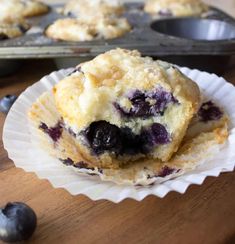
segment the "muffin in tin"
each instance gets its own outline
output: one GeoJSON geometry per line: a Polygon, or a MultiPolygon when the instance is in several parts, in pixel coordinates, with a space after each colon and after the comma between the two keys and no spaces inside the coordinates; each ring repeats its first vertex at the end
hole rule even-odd
{"type": "Polygon", "coordinates": [[[121,37],[127,33],[131,30],[131,26],[125,18],[118,18],[109,16],[111,17],[106,17],[83,19],[72,18],[60,19],[56,21],[46,29],[46,35],[53,39],[67,41],[90,41],[96,39],[111,39],[121,37]]]}
{"type": "Polygon", "coordinates": [[[21,36],[22,35],[29,29],[29,25],[27,23],[24,19],[13,19],[15,20],[8,18],[10,19],[0,20],[0,40],[4,40],[21,36]]]}
{"type": "Polygon", "coordinates": [[[144,9],[147,12],[151,14],[156,14],[160,16],[174,16],[178,17],[193,16],[197,16],[203,14],[203,13],[208,11],[208,6],[200,0],[147,0],[144,9]]]}
{"type": "Polygon", "coordinates": [[[84,158],[92,162],[95,166],[105,168],[118,168],[142,158],[150,158],[165,161],[169,160],[174,152],[176,152],[192,118],[197,111],[200,101],[200,92],[198,86],[173,66],[161,61],[154,61],[148,57],[143,58],[138,51],[132,51],[120,49],[116,49],[100,55],[91,61],[81,64],[74,73],[59,82],[53,90],[57,110],[61,117],[65,128],[75,137],[78,148],[84,158]]]}
{"type": "Polygon", "coordinates": [[[0,17],[1,19],[3,15],[5,19],[10,17],[12,18],[21,17],[30,17],[39,15],[47,13],[49,11],[49,7],[45,4],[41,2],[30,0],[2,0],[0,1],[1,17],[0,17]]]}
{"type": "Polygon", "coordinates": [[[117,0],[110,1],[108,0],[70,0],[65,6],[63,10],[63,14],[71,17],[75,17],[79,18],[82,17],[93,16],[99,14],[104,15],[102,16],[109,15],[114,15],[118,16],[122,14],[124,11],[124,6],[120,4],[121,3],[117,0]]]}

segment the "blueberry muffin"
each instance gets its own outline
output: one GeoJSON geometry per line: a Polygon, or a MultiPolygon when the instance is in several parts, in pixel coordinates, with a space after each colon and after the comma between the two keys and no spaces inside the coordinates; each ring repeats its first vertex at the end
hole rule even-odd
{"type": "Polygon", "coordinates": [[[160,16],[175,16],[179,17],[190,16],[195,16],[200,15],[205,12],[208,11],[208,6],[205,4],[200,0],[148,0],[145,5],[144,10],[149,13],[152,14],[156,14],[160,16]]]}
{"type": "Polygon", "coordinates": [[[29,0],[0,0],[1,17],[0,18],[4,17],[9,18],[26,17],[30,17],[43,14],[48,12],[49,10],[48,6],[43,3],[37,1],[29,0]]]}
{"type": "Polygon", "coordinates": [[[20,2],[23,6],[24,9],[23,14],[24,17],[31,17],[41,15],[47,13],[49,11],[49,7],[45,4],[39,1],[29,0],[15,0],[16,2],[20,2]]]}
{"type": "Polygon", "coordinates": [[[106,0],[70,0],[65,6],[63,10],[63,14],[71,17],[75,17],[80,18],[82,17],[102,15],[104,16],[109,15],[107,16],[113,15],[117,15],[115,16],[121,15],[124,11],[124,7],[116,0],[112,1],[106,0]]]}
{"type": "Polygon", "coordinates": [[[153,61],[150,57],[143,58],[138,51],[132,51],[120,49],[116,49],[100,55],[91,61],[81,64],[74,73],[62,80],[53,89],[56,107],[66,129],[74,135],[79,150],[84,157],[98,167],[107,168],[117,168],[141,158],[150,158],[165,161],[169,160],[174,152],[176,152],[184,136],[190,122],[197,110],[200,102],[200,93],[198,85],[183,75],[178,69],[167,63],[160,61],[153,61]]]}
{"type": "Polygon", "coordinates": [[[150,185],[155,183],[159,183],[183,174],[194,169],[199,165],[206,162],[211,159],[222,146],[228,137],[228,131],[227,126],[228,122],[228,118],[222,109],[209,99],[204,100],[201,106],[190,125],[182,142],[178,150],[169,161],[163,162],[157,159],[141,159],[132,164],[128,164],[121,168],[117,169],[112,169],[97,167],[93,163],[82,156],[79,150],[78,142],[74,133],[65,127],[60,115],[57,111],[53,94],[49,91],[43,94],[33,105],[29,113],[31,128],[31,132],[34,136],[39,135],[35,139],[36,146],[43,147],[51,155],[56,158],[66,166],[83,175],[87,174],[93,176],[98,175],[102,180],[111,181],[120,184],[137,185],[150,185]]]}
{"type": "Polygon", "coordinates": [[[4,20],[0,20],[0,41],[3,40],[5,40],[11,38],[18,37],[22,35],[29,29],[29,25],[22,19],[13,19],[15,20],[10,19],[6,19],[4,20]]]}
{"type": "Polygon", "coordinates": [[[46,33],[47,36],[53,39],[67,41],[88,41],[100,39],[110,39],[117,38],[122,36],[131,30],[131,27],[128,22],[125,18],[114,17],[110,17],[90,18],[78,19],[72,18],[60,19],[56,21],[51,25],[47,28],[46,33]]]}

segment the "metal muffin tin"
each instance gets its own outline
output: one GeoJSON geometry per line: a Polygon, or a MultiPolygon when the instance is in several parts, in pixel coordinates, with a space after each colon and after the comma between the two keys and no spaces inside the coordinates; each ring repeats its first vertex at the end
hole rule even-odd
{"type": "Polygon", "coordinates": [[[68,42],[52,40],[44,35],[45,28],[59,18],[65,18],[55,10],[62,6],[52,5],[51,12],[43,16],[39,17],[30,18],[31,28],[26,34],[20,37],[12,39],[0,41],[0,63],[5,59],[45,58],[59,58],[61,64],[61,58],[88,58],[93,57],[110,49],[118,47],[132,49],[137,49],[144,55],[163,58],[174,62],[174,57],[199,57],[218,56],[223,58],[227,58],[235,54],[235,20],[218,9],[212,8],[205,16],[197,18],[180,18],[166,17],[158,18],[149,15],[143,11],[142,4],[138,3],[126,3],[127,10],[125,15],[133,27],[132,31],[120,38],[109,40],[96,40],[84,42],[68,42]]]}

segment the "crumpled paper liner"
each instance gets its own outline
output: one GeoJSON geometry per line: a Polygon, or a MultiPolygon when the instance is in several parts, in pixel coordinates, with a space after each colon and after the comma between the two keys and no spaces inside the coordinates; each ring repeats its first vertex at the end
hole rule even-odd
{"type": "Polygon", "coordinates": [[[93,176],[98,175],[102,180],[111,181],[117,184],[127,185],[144,186],[162,182],[183,174],[188,171],[190,171],[199,165],[207,161],[216,154],[227,139],[227,116],[223,115],[220,119],[206,123],[195,118],[189,127],[184,140],[176,154],[167,162],[162,162],[156,159],[141,159],[134,163],[126,166],[121,169],[107,169],[94,167],[94,165],[83,157],[78,149],[77,140],[68,130],[64,128],[61,118],[56,108],[55,101],[52,92],[49,91],[42,94],[33,105],[28,113],[30,125],[31,140],[35,147],[43,148],[48,153],[79,173],[93,176]],[[53,141],[49,135],[39,127],[43,124],[48,127],[60,126],[61,135],[57,142],[53,141]]]}
{"type": "Polygon", "coordinates": [[[9,156],[14,162],[16,166],[22,168],[28,172],[35,172],[39,178],[48,179],[54,187],[60,187],[64,188],[74,195],[83,194],[94,200],[105,199],[115,202],[119,202],[126,198],[132,198],[140,201],[147,196],[152,194],[163,198],[168,192],[173,191],[184,193],[190,184],[201,184],[207,176],[217,176],[222,172],[233,171],[235,163],[235,105],[235,88],[223,79],[215,75],[186,68],[181,68],[181,71],[192,79],[197,82],[205,96],[212,99],[219,105],[224,108],[230,119],[229,130],[229,137],[227,141],[214,157],[208,160],[193,170],[175,178],[149,187],[141,187],[117,185],[111,182],[102,181],[96,177],[80,175],[70,168],[58,163],[58,159],[48,155],[46,151],[32,144],[32,138],[34,135],[30,133],[27,113],[31,106],[42,93],[49,90],[60,80],[73,70],[72,69],[55,72],[45,77],[22,93],[13,106],[7,117],[4,127],[3,137],[4,147],[8,152],[9,156]]]}

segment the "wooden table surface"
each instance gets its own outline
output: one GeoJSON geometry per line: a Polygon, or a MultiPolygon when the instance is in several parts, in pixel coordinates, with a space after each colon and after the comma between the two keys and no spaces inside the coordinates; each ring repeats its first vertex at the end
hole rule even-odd
{"type": "MultiPolygon", "coordinates": [[[[78,244],[85,243],[129,243],[174,243],[185,244],[212,243],[235,243],[235,173],[224,173],[218,178],[208,177],[202,186],[191,186],[184,195],[174,192],[169,193],[164,199],[150,196],[140,202],[132,200],[125,200],[118,205],[104,200],[95,202],[82,195],[74,197],[62,189],[54,189],[47,180],[40,180],[32,173],[27,173],[20,169],[15,168],[13,163],[9,159],[1,141],[0,146],[0,206],[4,205],[9,201],[21,201],[27,203],[36,211],[38,218],[38,226],[34,235],[27,243],[45,244],[50,243],[66,244],[74,243],[78,244]]],[[[31,84],[38,80],[44,75],[56,69],[52,62],[48,60],[25,61],[23,67],[16,74],[6,78],[0,78],[0,97],[9,94],[18,94],[31,84]]],[[[228,80],[235,84],[235,65],[232,65],[225,75],[228,80]]],[[[4,124],[5,116],[0,114],[0,127],[4,124]]]]}

